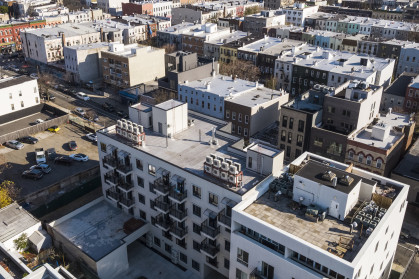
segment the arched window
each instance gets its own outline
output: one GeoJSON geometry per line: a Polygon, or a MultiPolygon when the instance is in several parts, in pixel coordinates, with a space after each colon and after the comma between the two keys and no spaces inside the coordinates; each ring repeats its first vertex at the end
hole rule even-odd
{"type": "Polygon", "coordinates": [[[371,156],[367,156],[366,160],[366,164],[369,165],[371,165],[372,161],[372,157],[371,156]]]}
{"type": "Polygon", "coordinates": [[[354,153],[351,149],[348,153],[348,158],[352,160],[354,155],[354,153]]]}
{"type": "Polygon", "coordinates": [[[364,158],[364,155],[361,153],[359,153],[358,156],[358,162],[362,163],[364,158]]]}
{"type": "Polygon", "coordinates": [[[376,166],[378,169],[381,169],[382,165],[383,161],[382,163],[382,159],[377,159],[376,166]]]}

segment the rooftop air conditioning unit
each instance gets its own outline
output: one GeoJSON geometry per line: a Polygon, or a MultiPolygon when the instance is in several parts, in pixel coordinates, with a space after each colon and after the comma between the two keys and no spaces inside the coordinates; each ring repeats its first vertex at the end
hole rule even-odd
{"type": "Polygon", "coordinates": [[[238,173],[237,170],[237,166],[233,165],[231,166],[230,167],[229,172],[232,174],[237,174],[238,173]]]}
{"type": "Polygon", "coordinates": [[[204,169],[206,170],[204,171],[211,174],[212,172],[212,167],[208,165],[205,165],[204,169]]]}
{"type": "Polygon", "coordinates": [[[228,173],[226,172],[221,172],[221,179],[226,180],[224,181],[228,181],[228,173]]]}
{"type": "Polygon", "coordinates": [[[220,172],[219,169],[215,168],[213,168],[212,172],[213,176],[219,177],[220,176],[220,172]]]}
{"type": "Polygon", "coordinates": [[[221,166],[221,161],[218,159],[214,159],[213,162],[213,166],[217,168],[220,168],[221,166]]]}
{"type": "Polygon", "coordinates": [[[138,125],[139,131],[140,133],[144,133],[144,127],[142,125],[138,125]]]}
{"type": "Polygon", "coordinates": [[[229,183],[231,183],[235,184],[236,182],[236,177],[233,175],[229,175],[228,180],[229,183]]]}
{"type": "Polygon", "coordinates": [[[237,167],[237,171],[240,172],[241,170],[241,164],[237,162],[233,164],[237,167]]]}
{"type": "Polygon", "coordinates": [[[211,156],[207,156],[206,159],[206,163],[212,165],[213,163],[213,158],[211,156]]]}
{"type": "Polygon", "coordinates": [[[120,127],[121,129],[122,125],[122,121],[121,120],[117,120],[117,127],[120,127]]]}
{"type": "Polygon", "coordinates": [[[222,170],[227,171],[229,170],[229,164],[226,162],[222,162],[221,167],[222,170]]]}

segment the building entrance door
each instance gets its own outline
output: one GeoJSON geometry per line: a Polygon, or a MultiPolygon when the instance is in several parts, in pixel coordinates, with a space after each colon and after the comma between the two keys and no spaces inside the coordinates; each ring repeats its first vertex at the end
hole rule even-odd
{"type": "Polygon", "coordinates": [[[329,215],[336,218],[339,218],[339,203],[333,200],[332,199],[331,204],[329,210],[329,215]]]}

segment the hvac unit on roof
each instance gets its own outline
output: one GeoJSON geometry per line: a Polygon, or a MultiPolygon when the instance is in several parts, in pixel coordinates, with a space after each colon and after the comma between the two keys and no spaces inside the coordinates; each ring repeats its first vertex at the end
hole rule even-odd
{"type": "Polygon", "coordinates": [[[221,172],[221,179],[226,180],[224,181],[228,181],[228,178],[229,176],[227,172],[221,172]]]}
{"type": "Polygon", "coordinates": [[[205,172],[210,173],[208,174],[212,174],[212,166],[209,165],[205,165],[204,168],[205,172]]]}
{"type": "Polygon", "coordinates": [[[213,168],[212,173],[213,176],[218,177],[220,176],[220,172],[218,168],[213,168]]]}
{"type": "Polygon", "coordinates": [[[213,163],[213,158],[210,156],[206,156],[206,163],[210,165],[214,164],[213,163]]]}
{"type": "Polygon", "coordinates": [[[221,161],[218,159],[214,159],[213,162],[213,166],[217,168],[220,168],[221,166],[221,161]]]}

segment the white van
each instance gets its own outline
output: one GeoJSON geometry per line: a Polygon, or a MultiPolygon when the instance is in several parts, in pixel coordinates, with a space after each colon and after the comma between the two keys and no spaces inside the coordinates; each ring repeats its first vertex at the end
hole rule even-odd
{"type": "Polygon", "coordinates": [[[81,99],[85,101],[91,100],[90,99],[90,97],[86,94],[82,92],[78,92],[77,94],[76,92],[76,96],[81,99]]]}

